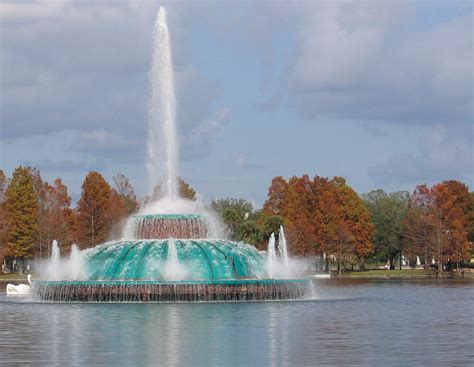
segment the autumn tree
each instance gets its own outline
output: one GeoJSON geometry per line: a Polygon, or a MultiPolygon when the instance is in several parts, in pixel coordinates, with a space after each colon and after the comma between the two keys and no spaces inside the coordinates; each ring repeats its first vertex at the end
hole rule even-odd
{"type": "Polygon", "coordinates": [[[77,204],[77,221],[78,239],[82,246],[89,247],[96,245],[106,240],[109,234],[110,227],[110,216],[109,212],[110,206],[110,200],[112,195],[112,191],[109,185],[105,180],[100,173],[92,171],[88,173],[82,185],[82,193],[80,199],[77,204]]]}
{"type": "Polygon", "coordinates": [[[3,170],[0,169],[0,261],[3,261],[3,257],[5,256],[7,249],[6,244],[6,240],[5,236],[7,227],[6,220],[7,219],[5,210],[6,210],[5,206],[6,192],[8,185],[8,180],[3,170]]]}
{"type": "Polygon", "coordinates": [[[19,259],[28,259],[33,257],[33,248],[38,228],[38,201],[33,184],[33,178],[28,169],[20,166],[14,171],[9,185],[5,193],[5,210],[7,230],[6,229],[7,256],[19,259]]]}
{"type": "Polygon", "coordinates": [[[407,214],[409,198],[409,193],[405,191],[394,192],[389,194],[382,190],[374,190],[362,196],[370,211],[373,224],[375,228],[374,242],[375,248],[375,253],[379,260],[390,261],[390,268],[394,269],[394,262],[396,255],[400,256],[400,267],[401,265],[401,258],[403,247],[402,234],[403,236],[403,221],[407,214]]]}
{"type": "Polygon", "coordinates": [[[70,207],[71,203],[71,199],[68,193],[68,190],[60,178],[56,178],[52,186],[47,182],[41,182],[40,191],[36,193],[38,198],[39,222],[39,226],[37,239],[38,257],[50,256],[50,247],[53,240],[57,240],[60,246],[69,248],[72,241],[71,232],[73,221],[73,212],[70,207]],[[47,250],[43,252],[43,248],[47,250]]]}
{"type": "Polygon", "coordinates": [[[371,241],[373,230],[368,209],[358,195],[346,184],[344,179],[337,177],[331,180],[316,176],[312,181],[306,174],[301,177],[294,177],[287,181],[280,177],[274,178],[269,189],[268,198],[264,205],[264,211],[267,216],[276,215],[281,216],[285,224],[285,230],[290,252],[295,255],[325,254],[337,258],[340,270],[343,263],[357,260],[361,262],[372,253],[373,249],[371,241]]]}
{"type": "Polygon", "coordinates": [[[276,176],[272,181],[268,191],[267,199],[264,204],[263,211],[268,215],[281,215],[281,211],[284,205],[283,201],[286,195],[286,192],[289,186],[287,181],[281,176],[276,176]]]}
{"type": "Polygon", "coordinates": [[[468,240],[472,243],[474,243],[474,192],[470,192],[469,197],[470,198],[469,203],[466,214],[466,228],[468,235],[468,240]]]}
{"type": "Polygon", "coordinates": [[[343,261],[347,261],[352,262],[356,256],[361,262],[373,253],[374,248],[372,242],[374,231],[374,227],[372,223],[369,210],[363,201],[352,188],[348,186],[343,178],[339,177],[335,177],[332,181],[334,196],[336,202],[334,216],[336,231],[336,242],[332,252],[336,251],[338,262],[338,271],[340,274],[343,261]]]}
{"type": "Polygon", "coordinates": [[[139,204],[133,187],[129,180],[123,173],[119,172],[113,177],[115,189],[121,201],[123,206],[126,210],[127,214],[129,215],[135,212],[139,209],[139,204]]]}
{"type": "Polygon", "coordinates": [[[430,258],[436,259],[439,271],[443,271],[443,264],[448,264],[456,263],[458,268],[461,262],[467,260],[470,256],[470,246],[468,240],[468,223],[470,211],[471,199],[467,186],[456,181],[445,181],[430,188],[426,185],[419,185],[416,189],[411,198],[408,212],[404,227],[404,236],[407,243],[415,251],[423,250],[426,266],[430,258]]]}
{"type": "Polygon", "coordinates": [[[425,268],[428,267],[431,259],[436,257],[436,250],[434,240],[434,232],[435,226],[433,214],[434,199],[433,192],[425,183],[417,186],[410,198],[406,216],[403,222],[403,240],[404,246],[409,254],[413,256],[420,256],[423,260],[425,268]]]}
{"type": "Polygon", "coordinates": [[[178,177],[178,183],[179,193],[180,197],[188,200],[195,201],[197,200],[197,194],[195,190],[186,182],[180,177],[178,177]]]}
{"type": "Polygon", "coordinates": [[[443,271],[443,263],[451,262],[456,263],[458,268],[460,263],[464,260],[470,257],[470,248],[467,237],[465,212],[467,203],[463,197],[464,190],[458,191],[459,186],[451,181],[446,181],[435,185],[432,188],[434,199],[434,223],[435,232],[434,236],[438,254],[438,270],[443,271]]]}
{"type": "Polygon", "coordinates": [[[288,183],[288,187],[281,203],[281,215],[284,219],[285,223],[286,236],[288,241],[288,249],[291,254],[302,256],[313,255],[316,251],[315,229],[313,224],[313,215],[315,203],[311,186],[311,182],[308,176],[305,175],[300,178],[296,177],[291,178],[288,183]]]}
{"type": "MultiPolygon", "coordinates": [[[[195,190],[185,181],[181,177],[177,177],[178,183],[179,197],[188,200],[193,201],[197,201],[197,194],[195,190]]],[[[164,197],[164,193],[160,182],[153,187],[153,191],[151,195],[144,198],[144,204],[148,204],[150,202],[157,201],[164,197]]]]}

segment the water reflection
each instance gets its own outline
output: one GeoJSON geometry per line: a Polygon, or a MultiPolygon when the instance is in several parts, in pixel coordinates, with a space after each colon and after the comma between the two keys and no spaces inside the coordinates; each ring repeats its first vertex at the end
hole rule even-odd
{"type": "Polygon", "coordinates": [[[426,365],[435,364],[465,364],[472,358],[474,325],[471,317],[474,288],[474,282],[372,282],[356,283],[327,282],[316,284],[323,300],[311,302],[282,302],[227,304],[33,304],[22,301],[16,302],[0,294],[0,363],[17,364],[29,363],[37,365],[91,365],[95,364],[118,365],[270,365],[358,364],[365,365],[396,364],[426,365]]]}

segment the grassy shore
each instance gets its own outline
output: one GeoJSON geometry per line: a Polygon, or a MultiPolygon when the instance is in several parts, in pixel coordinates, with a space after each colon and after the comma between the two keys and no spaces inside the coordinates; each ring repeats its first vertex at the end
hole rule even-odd
{"type": "MultiPolygon", "coordinates": [[[[426,278],[437,277],[438,275],[436,271],[432,269],[404,269],[400,270],[373,270],[355,271],[341,273],[343,274],[338,277],[363,278],[426,278]]],[[[441,273],[441,277],[458,277],[458,275],[454,273],[448,272],[441,273]]],[[[467,271],[464,273],[464,277],[469,278],[474,277],[474,274],[467,271]]],[[[338,274],[333,274],[336,276],[338,274]]]]}
{"type": "Polygon", "coordinates": [[[22,281],[27,279],[27,275],[25,274],[11,273],[13,274],[1,274],[0,272],[0,282],[3,281],[22,281]]]}

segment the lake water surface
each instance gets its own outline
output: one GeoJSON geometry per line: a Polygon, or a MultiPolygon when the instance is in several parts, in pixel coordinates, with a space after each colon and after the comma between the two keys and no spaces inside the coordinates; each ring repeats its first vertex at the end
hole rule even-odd
{"type": "Polygon", "coordinates": [[[474,364],[474,282],[467,280],[373,280],[329,279],[315,282],[320,298],[315,300],[282,302],[165,304],[56,304],[34,303],[0,294],[0,363],[11,365],[99,365],[227,366],[231,365],[256,366],[396,365],[422,365],[457,366],[474,364]]]}

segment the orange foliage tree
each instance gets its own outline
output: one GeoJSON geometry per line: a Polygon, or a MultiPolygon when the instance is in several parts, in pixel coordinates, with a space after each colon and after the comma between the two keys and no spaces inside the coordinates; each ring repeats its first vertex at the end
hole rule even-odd
{"type": "Polygon", "coordinates": [[[58,240],[59,245],[63,247],[71,245],[71,232],[73,221],[73,212],[70,207],[71,201],[67,188],[60,178],[56,178],[52,186],[47,182],[42,182],[38,189],[39,214],[39,227],[37,239],[36,252],[36,257],[47,257],[51,255],[51,244],[53,240],[58,240]]]}
{"type": "Polygon", "coordinates": [[[423,250],[426,265],[429,258],[436,259],[438,270],[443,271],[443,264],[447,264],[450,268],[454,263],[459,268],[461,263],[470,258],[470,245],[468,239],[468,233],[471,203],[471,196],[467,186],[457,181],[444,181],[430,188],[426,185],[419,185],[412,196],[404,228],[404,237],[412,252],[423,250]]]}
{"type": "Polygon", "coordinates": [[[274,178],[268,192],[268,198],[264,206],[264,214],[269,215],[280,215],[283,219],[285,224],[290,252],[295,255],[310,255],[318,253],[324,253],[329,257],[337,259],[340,271],[343,263],[358,261],[362,261],[373,252],[372,238],[374,229],[370,219],[370,213],[361,198],[348,186],[343,178],[336,177],[331,180],[317,176],[311,181],[306,174],[301,177],[294,177],[287,181],[280,177],[274,178]]]}

